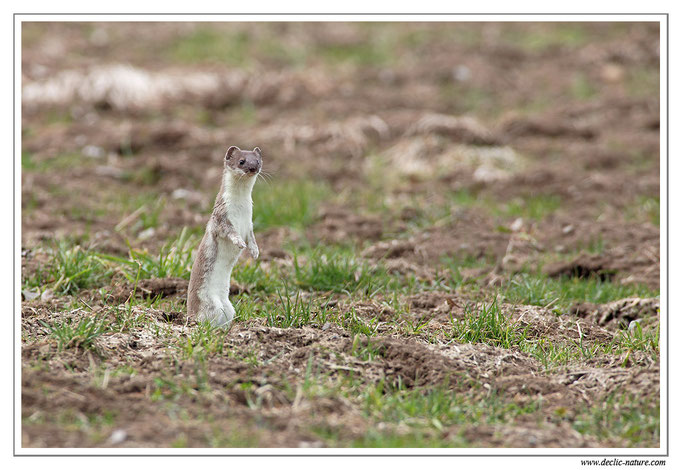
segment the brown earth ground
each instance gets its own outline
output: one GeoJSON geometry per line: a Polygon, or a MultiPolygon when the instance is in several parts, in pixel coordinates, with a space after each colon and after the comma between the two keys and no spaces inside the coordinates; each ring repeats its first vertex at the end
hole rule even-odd
{"type": "Polygon", "coordinates": [[[617,341],[635,319],[652,332],[659,325],[659,33],[657,24],[495,24],[353,24],[25,23],[22,28],[22,276],[26,298],[21,305],[23,447],[314,447],[329,446],[588,447],[659,446],[659,433],[627,428],[609,433],[610,422],[637,409],[659,409],[659,353],[634,349],[573,356],[562,364],[548,364],[521,347],[453,338],[451,330],[476,304],[497,300],[504,318],[525,331],[525,340],[588,347],[617,341]],[[51,263],[50,245],[61,240],[107,255],[127,258],[130,248],[155,255],[185,227],[200,236],[219,185],[222,156],[228,145],[263,148],[268,177],[253,190],[260,194],[313,181],[327,188],[307,219],[296,227],[264,221],[255,227],[262,259],[240,261],[268,273],[292,272],[294,263],[311,263],[297,248],[321,246],[351,250],[360,261],[429,288],[358,294],[300,286],[303,298],[332,299],[325,307],[336,319],[283,328],[272,325],[259,301],[279,297],[255,281],[235,275],[232,302],[255,302],[257,315],[242,318],[210,344],[192,344],[197,324],[185,315],[186,276],[132,281],[117,271],[105,280],[64,295],[52,290],[53,278],[36,287],[26,281],[51,263]],[[601,302],[579,298],[565,304],[526,304],[501,294],[512,278],[530,272],[551,280],[595,280],[648,293],[601,302]],[[436,425],[417,412],[407,420],[390,418],[383,386],[425,394],[438,390],[461,398],[462,417],[436,425]],[[61,345],[48,325],[97,317],[118,324],[123,316],[131,321],[86,343],[61,345]],[[445,287],[443,261],[463,262],[461,288],[445,287]],[[476,402],[504,404],[499,420],[489,408],[472,417],[476,402]],[[376,328],[371,335],[359,333],[351,326],[361,321],[376,328]],[[608,408],[616,395],[630,400],[608,408]]]}

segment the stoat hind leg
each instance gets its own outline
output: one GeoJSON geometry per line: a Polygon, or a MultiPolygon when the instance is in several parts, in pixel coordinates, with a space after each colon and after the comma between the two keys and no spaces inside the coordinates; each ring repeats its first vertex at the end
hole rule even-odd
{"type": "Polygon", "coordinates": [[[228,299],[221,310],[220,324],[216,324],[215,326],[224,327],[228,327],[234,318],[235,314],[235,310],[231,303],[228,299]]]}
{"type": "Polygon", "coordinates": [[[209,322],[211,326],[224,328],[229,326],[234,317],[235,311],[232,305],[228,300],[226,304],[214,303],[205,306],[201,310],[198,316],[198,321],[205,321],[209,322]]]}

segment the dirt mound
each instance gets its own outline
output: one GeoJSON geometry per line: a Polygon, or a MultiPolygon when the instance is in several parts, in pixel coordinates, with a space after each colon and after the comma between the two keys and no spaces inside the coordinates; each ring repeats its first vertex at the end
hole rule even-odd
{"type": "Polygon", "coordinates": [[[559,381],[578,392],[590,402],[595,402],[601,397],[606,396],[614,392],[631,393],[641,396],[657,396],[660,392],[660,370],[658,366],[654,366],[643,369],[628,369],[614,364],[614,367],[606,368],[587,368],[570,372],[556,377],[559,381]]]}
{"type": "Polygon", "coordinates": [[[496,426],[484,425],[472,430],[465,431],[463,436],[475,445],[480,442],[490,443],[495,447],[532,448],[567,448],[602,447],[596,439],[584,436],[571,427],[568,423],[552,424],[545,422],[540,430],[530,423],[524,426],[514,426],[500,425],[496,426]]]}
{"type": "Polygon", "coordinates": [[[310,231],[311,235],[316,239],[331,243],[344,243],[351,239],[376,241],[382,237],[386,228],[380,216],[362,215],[354,213],[345,208],[328,206],[322,209],[319,214],[319,221],[313,225],[310,231]]]}
{"type": "MultiPolygon", "coordinates": [[[[177,297],[181,299],[186,298],[189,281],[187,279],[170,277],[168,278],[156,278],[139,280],[137,284],[128,282],[114,287],[112,291],[106,294],[107,301],[126,302],[134,293],[136,297],[145,298],[156,298],[177,297]]],[[[249,292],[249,287],[231,279],[230,290],[230,295],[237,295],[249,292]]],[[[96,293],[91,294],[96,296],[96,293]]]]}
{"type": "Polygon", "coordinates": [[[128,282],[122,283],[116,286],[107,294],[106,298],[111,302],[124,302],[134,295],[142,298],[169,297],[175,296],[184,298],[187,294],[187,290],[189,281],[181,278],[164,278],[162,279],[154,278],[152,279],[143,279],[135,283],[128,282]]]}
{"type": "Polygon", "coordinates": [[[653,319],[658,319],[660,314],[660,299],[656,298],[643,299],[641,298],[627,298],[600,305],[589,303],[580,303],[571,307],[570,313],[577,316],[588,320],[606,328],[612,329],[621,329],[628,328],[631,322],[638,320],[642,320],[646,323],[653,319]]]}
{"type": "Polygon", "coordinates": [[[438,114],[427,114],[418,120],[408,132],[411,134],[435,134],[449,137],[455,142],[479,145],[492,145],[499,144],[500,140],[493,133],[474,118],[466,116],[460,117],[438,114]]]}
{"type": "Polygon", "coordinates": [[[463,211],[453,215],[451,223],[446,226],[433,228],[404,239],[382,241],[370,246],[363,252],[363,256],[373,259],[385,259],[402,258],[423,265],[430,265],[434,261],[441,261],[444,257],[463,258],[471,256],[478,258],[492,257],[500,258],[504,255],[509,242],[510,234],[495,230],[490,221],[479,216],[470,211],[463,211]]]}
{"type": "Polygon", "coordinates": [[[578,326],[579,318],[568,315],[558,315],[550,309],[536,306],[521,306],[502,304],[502,309],[516,325],[520,329],[524,330],[527,337],[537,339],[545,339],[559,343],[570,341],[580,341],[581,334],[586,344],[613,340],[613,333],[591,322],[580,321],[580,330],[578,326]]]}
{"type": "Polygon", "coordinates": [[[458,299],[454,295],[442,292],[425,292],[408,297],[407,300],[412,311],[431,310],[445,309],[445,308],[458,305],[458,299]]]}
{"type": "Polygon", "coordinates": [[[440,354],[460,363],[463,368],[481,377],[492,380],[496,377],[513,376],[539,372],[541,368],[537,362],[528,356],[511,350],[495,347],[485,344],[454,344],[447,346],[440,346],[438,350],[440,354]]]}
{"type": "Polygon", "coordinates": [[[499,125],[503,133],[511,138],[522,137],[541,137],[564,138],[593,139],[598,135],[595,129],[578,125],[572,122],[568,122],[559,116],[548,115],[529,118],[520,117],[516,118],[509,118],[499,125]]]}
{"type": "Polygon", "coordinates": [[[260,138],[267,142],[278,142],[286,153],[299,152],[305,148],[311,148],[316,150],[318,158],[324,158],[329,154],[339,154],[349,157],[361,157],[370,144],[390,137],[390,129],[384,120],[377,115],[357,115],[324,123],[312,123],[308,121],[299,123],[279,123],[265,127],[258,131],[260,138]]]}
{"type": "Polygon", "coordinates": [[[111,64],[93,67],[89,70],[65,70],[48,79],[24,83],[22,90],[22,103],[30,109],[74,103],[86,103],[101,108],[111,108],[121,111],[136,111],[153,108],[162,109],[172,104],[190,101],[200,101],[213,106],[224,107],[246,97],[257,103],[270,103],[274,101],[290,103],[302,94],[320,90],[320,86],[329,80],[319,79],[319,73],[292,74],[288,72],[269,72],[257,74],[247,74],[237,69],[224,70],[220,72],[188,72],[175,70],[151,71],[123,64],[111,64]]]}
{"type": "Polygon", "coordinates": [[[603,281],[611,280],[617,271],[613,268],[613,264],[610,258],[600,255],[582,255],[570,261],[551,264],[543,268],[543,272],[549,276],[554,278],[567,277],[574,277],[582,279],[592,278],[593,277],[603,281]]]}
{"type": "Polygon", "coordinates": [[[398,176],[408,177],[417,181],[436,178],[453,179],[462,174],[471,174],[475,183],[486,184],[495,181],[507,180],[520,171],[525,166],[525,159],[509,146],[486,146],[458,143],[452,143],[446,138],[434,132],[430,134],[409,135],[402,138],[385,152],[386,163],[379,168],[384,177],[388,179],[398,176]]]}
{"type": "Polygon", "coordinates": [[[367,347],[369,341],[381,357],[381,373],[394,385],[402,384],[407,387],[441,384],[448,383],[454,387],[469,386],[468,382],[471,378],[463,364],[437,353],[418,343],[412,343],[390,338],[381,338],[376,341],[368,340],[362,340],[360,344],[367,347]]]}
{"type": "Polygon", "coordinates": [[[182,296],[186,295],[189,281],[181,278],[165,278],[161,279],[145,279],[138,282],[137,288],[141,290],[146,296],[153,297],[158,296],[162,297],[175,296],[182,296]]]}
{"type": "Polygon", "coordinates": [[[64,440],[72,447],[170,447],[175,443],[182,442],[191,447],[204,447],[219,430],[228,430],[225,439],[230,439],[231,430],[240,429],[237,438],[244,442],[263,447],[271,446],[298,447],[301,441],[311,440],[310,436],[290,428],[288,433],[283,433],[277,416],[267,416],[268,429],[259,429],[251,424],[256,414],[244,408],[234,410],[235,401],[225,401],[226,396],[218,394],[216,402],[189,399],[179,396],[178,403],[192,419],[179,424],[172,414],[159,413],[153,401],[148,399],[154,390],[160,390],[158,381],[143,377],[133,379],[117,377],[112,377],[101,386],[96,386],[67,375],[57,376],[42,371],[24,370],[22,376],[23,389],[22,398],[26,410],[38,410],[24,415],[26,422],[31,423],[31,431],[22,435],[22,444],[27,447],[54,447],[63,445],[64,440]],[[57,405],[65,417],[74,416],[84,429],[62,435],[56,430],[63,429],[56,423],[43,421],[45,415],[40,411],[57,405]],[[105,426],[106,435],[95,435],[89,431],[90,423],[87,416],[107,416],[112,414],[122,425],[117,428],[105,426]],[[209,423],[200,419],[208,406],[214,418],[209,423]]]}

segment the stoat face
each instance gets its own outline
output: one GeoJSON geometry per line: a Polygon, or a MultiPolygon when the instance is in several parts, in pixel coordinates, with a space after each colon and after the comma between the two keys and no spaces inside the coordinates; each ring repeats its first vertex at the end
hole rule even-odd
{"type": "Polygon", "coordinates": [[[244,151],[235,146],[231,146],[227,151],[225,158],[225,169],[231,171],[235,176],[242,177],[255,177],[261,171],[262,165],[262,154],[260,149],[256,147],[251,151],[244,151]]]}

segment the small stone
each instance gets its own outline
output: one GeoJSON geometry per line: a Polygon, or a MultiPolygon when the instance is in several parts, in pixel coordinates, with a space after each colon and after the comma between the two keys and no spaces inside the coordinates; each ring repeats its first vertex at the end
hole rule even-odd
{"type": "Polygon", "coordinates": [[[517,218],[509,227],[512,231],[517,232],[521,230],[523,226],[523,219],[521,218],[517,218]]]}
{"type": "Polygon", "coordinates": [[[119,179],[124,177],[125,173],[122,169],[110,166],[99,166],[95,168],[95,173],[100,176],[105,176],[119,179]]]}
{"type": "Polygon", "coordinates": [[[37,290],[33,290],[25,289],[23,290],[22,291],[22,296],[23,300],[27,300],[28,301],[33,300],[39,297],[41,293],[37,290]]]}
{"type": "Polygon", "coordinates": [[[637,325],[639,325],[641,321],[641,319],[637,319],[630,322],[628,328],[629,331],[632,332],[637,328],[637,325]]]}
{"type": "Polygon", "coordinates": [[[331,328],[331,324],[328,322],[327,322],[322,326],[322,330],[325,331],[329,330],[331,328]]]}
{"type": "Polygon", "coordinates": [[[601,69],[600,73],[601,77],[604,81],[613,83],[621,81],[624,77],[625,71],[622,66],[613,63],[609,63],[604,65],[601,69]]]}
{"type": "Polygon", "coordinates": [[[101,158],[105,156],[105,152],[103,148],[93,145],[86,145],[82,150],[82,154],[85,156],[92,158],[101,158]]]}
{"type": "Polygon", "coordinates": [[[187,199],[188,197],[191,193],[192,192],[188,190],[183,188],[178,188],[173,191],[171,197],[174,199],[187,199]]]}
{"type": "Polygon", "coordinates": [[[302,441],[300,442],[299,443],[299,448],[318,448],[322,447],[322,442],[318,441],[302,441]]]}
{"type": "Polygon", "coordinates": [[[562,233],[565,234],[569,234],[573,232],[574,230],[574,226],[572,225],[567,225],[562,228],[562,233]]]}
{"type": "Polygon", "coordinates": [[[142,241],[151,238],[155,233],[155,229],[152,227],[146,229],[139,233],[138,238],[138,240],[142,241]]]}
{"type": "Polygon", "coordinates": [[[127,439],[127,433],[125,430],[121,429],[117,429],[112,432],[112,433],[109,439],[110,444],[115,445],[121,444],[123,442],[127,439]]]}
{"type": "Polygon", "coordinates": [[[489,183],[503,180],[508,178],[509,176],[508,172],[497,168],[482,165],[477,168],[474,172],[473,177],[474,181],[482,183],[489,183]]]}
{"type": "Polygon", "coordinates": [[[177,200],[186,200],[190,202],[201,202],[203,198],[202,197],[201,193],[183,188],[179,188],[174,190],[171,194],[171,198],[177,200]]]}
{"type": "Polygon", "coordinates": [[[42,293],[40,297],[40,300],[43,301],[47,301],[53,298],[54,296],[54,292],[51,290],[53,289],[45,289],[42,293]]]}
{"type": "Polygon", "coordinates": [[[462,65],[458,65],[453,68],[452,73],[453,79],[456,81],[463,82],[468,81],[471,77],[471,71],[468,66],[462,65]]]}

